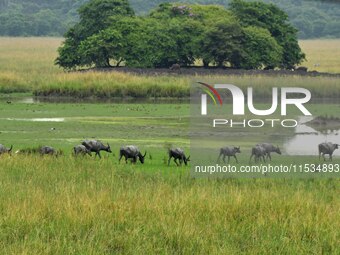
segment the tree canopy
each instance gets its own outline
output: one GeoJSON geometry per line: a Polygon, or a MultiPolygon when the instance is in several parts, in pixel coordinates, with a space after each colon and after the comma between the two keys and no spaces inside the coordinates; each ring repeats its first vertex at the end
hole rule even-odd
{"type": "Polygon", "coordinates": [[[65,69],[73,69],[85,67],[109,67],[123,63],[127,66],[136,67],[168,67],[176,63],[185,66],[192,65],[201,60],[206,67],[210,65],[221,67],[228,66],[234,68],[256,69],[267,68],[291,68],[303,60],[304,56],[297,42],[297,30],[289,24],[287,14],[273,4],[266,4],[262,2],[247,2],[240,0],[232,0],[229,9],[218,5],[195,5],[172,3],[161,4],[150,12],[147,16],[136,16],[126,0],[91,0],[79,9],[80,21],[71,28],[66,34],[64,43],[59,49],[59,55],[55,63],[65,69]]]}
{"type": "MultiPolygon", "coordinates": [[[[0,0],[0,35],[15,36],[44,36],[48,35],[57,36],[63,35],[71,27],[80,20],[77,10],[90,0],[56,0],[52,1],[48,0],[0,0]]],[[[293,26],[298,29],[298,38],[340,37],[340,14],[339,1],[335,0],[262,0],[267,3],[273,3],[279,7],[287,13],[293,26]]],[[[132,8],[139,15],[146,15],[153,9],[165,2],[175,2],[179,0],[129,0],[132,8]]],[[[218,4],[227,7],[231,0],[182,0],[186,3],[212,5],[218,4]]],[[[97,4],[99,4],[106,1],[98,1],[97,4]]],[[[102,14],[105,15],[105,9],[102,14]]]]}

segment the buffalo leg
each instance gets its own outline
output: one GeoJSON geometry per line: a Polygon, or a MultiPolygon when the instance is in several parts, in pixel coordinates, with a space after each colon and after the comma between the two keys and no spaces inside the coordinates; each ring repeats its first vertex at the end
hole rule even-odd
{"type": "Polygon", "coordinates": [[[168,163],[168,167],[170,165],[170,161],[172,157],[173,156],[169,156],[168,163]]]}
{"type": "Polygon", "coordinates": [[[222,154],[221,152],[218,157],[217,162],[218,164],[220,162],[220,158],[222,154]]]}
{"type": "Polygon", "coordinates": [[[252,158],[254,154],[251,154],[249,161],[250,164],[252,159],[252,158]]]}

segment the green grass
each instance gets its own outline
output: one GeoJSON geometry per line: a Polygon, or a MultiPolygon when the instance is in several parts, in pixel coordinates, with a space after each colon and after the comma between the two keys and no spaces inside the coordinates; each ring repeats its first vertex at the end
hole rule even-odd
{"type": "MultiPolygon", "coordinates": [[[[0,141],[7,145],[14,144],[14,150],[46,144],[65,151],[64,155],[57,158],[34,155],[2,155],[0,173],[1,192],[0,197],[0,250],[5,254],[236,254],[282,254],[339,253],[339,183],[336,179],[294,180],[286,179],[274,180],[231,179],[227,180],[191,179],[189,167],[178,167],[172,162],[170,168],[166,165],[168,145],[180,146],[189,153],[188,126],[189,104],[100,104],[78,103],[45,103],[29,104],[14,100],[11,105],[1,100],[0,141]],[[112,145],[113,154],[102,152],[103,160],[88,157],[75,159],[71,154],[73,145],[79,144],[84,137],[90,138],[94,136],[112,145]],[[145,165],[118,164],[118,148],[125,144],[135,144],[148,152],[145,165]],[[66,118],[63,123],[27,121],[33,118],[61,118],[66,118]],[[50,131],[50,127],[55,127],[56,131],[50,131]],[[7,120],[14,117],[18,120],[7,120]]],[[[280,156],[274,155],[273,164],[289,162],[319,162],[316,156],[310,157],[280,156]]],[[[248,151],[253,141],[244,142],[240,162],[248,162],[248,151]]],[[[324,114],[331,107],[312,105],[310,111],[324,114]]],[[[340,162],[336,156],[334,163],[340,162]]]]}
{"type": "MultiPolygon", "coordinates": [[[[172,95],[186,91],[191,77],[140,77],[126,74],[84,73],[65,73],[52,65],[60,39],[50,38],[0,38],[0,92],[17,92],[0,96],[0,143],[14,146],[14,150],[45,145],[50,145],[65,152],[61,157],[41,157],[37,155],[1,155],[0,160],[0,250],[2,254],[340,254],[339,181],[335,179],[279,180],[257,179],[231,179],[227,180],[191,179],[189,167],[166,166],[167,150],[170,145],[183,147],[189,155],[189,104],[136,104],[42,103],[30,104],[22,102],[22,97],[45,90],[47,95],[59,94],[66,95],[72,90],[74,96],[100,92],[102,96],[129,95],[130,91],[140,91],[145,95],[163,88],[173,89],[172,95]],[[73,146],[80,143],[83,139],[93,137],[109,142],[113,150],[112,155],[102,152],[103,160],[88,157],[75,159],[71,154],[73,146]],[[145,165],[118,164],[118,148],[126,144],[135,144],[148,152],[145,165]],[[32,122],[31,118],[64,118],[65,122],[32,122]]],[[[256,86],[263,96],[269,94],[268,85],[311,86],[316,95],[338,97],[339,79],[285,77],[277,78],[246,77],[228,77],[228,81],[245,86],[256,86]]],[[[317,156],[306,157],[273,155],[273,164],[290,162],[303,163],[319,163],[317,156]]],[[[328,115],[339,116],[338,105],[309,105],[314,116],[328,115]]],[[[269,133],[242,142],[241,165],[248,162],[250,149],[253,144],[268,137],[269,133]]],[[[226,79],[226,77],[206,77],[210,79],[226,79]]],[[[339,157],[334,157],[334,163],[339,163],[339,157]]]]}
{"type": "MultiPolygon", "coordinates": [[[[65,96],[82,98],[91,97],[109,98],[116,97],[171,97],[175,98],[182,97],[187,98],[189,94],[189,84],[194,81],[201,80],[219,80],[225,82],[234,83],[243,87],[255,86],[260,90],[265,90],[273,86],[304,86],[312,88],[316,96],[322,96],[333,97],[339,93],[339,79],[328,77],[315,78],[296,76],[290,77],[246,76],[207,76],[203,77],[197,76],[143,76],[113,72],[109,73],[99,72],[81,73],[83,72],[70,73],[64,72],[53,64],[57,54],[56,49],[62,42],[62,38],[16,38],[0,37],[0,93],[30,93],[41,96],[65,96]],[[326,85],[328,90],[323,89],[326,85]]],[[[311,67],[313,61],[321,65],[317,68],[313,68],[319,71],[334,72],[340,73],[340,64],[337,57],[339,40],[325,40],[323,41],[301,41],[302,48],[306,50],[308,62],[306,66],[311,67]]]]}
{"type": "Polygon", "coordinates": [[[339,181],[333,180],[221,180],[220,181],[191,179],[185,168],[163,167],[159,164],[148,162],[148,165],[118,165],[110,160],[76,159],[68,157],[54,158],[26,157],[2,157],[0,175],[2,192],[0,196],[1,216],[0,249],[5,254],[241,254],[339,254],[339,248],[339,181]]]}
{"type": "Polygon", "coordinates": [[[45,103],[33,104],[17,103],[15,102],[11,104],[2,103],[0,106],[1,113],[0,124],[0,139],[2,144],[13,144],[15,150],[23,148],[41,145],[49,145],[70,152],[73,147],[81,142],[83,139],[95,137],[109,143],[115,147],[115,154],[121,145],[133,143],[141,146],[141,149],[146,148],[151,152],[156,145],[156,152],[158,147],[163,147],[170,143],[175,145],[188,147],[189,143],[188,138],[188,129],[189,107],[187,104],[88,104],[85,103],[81,104],[53,104],[45,103]],[[62,118],[66,121],[60,122],[35,122],[31,120],[35,118],[62,118]],[[51,132],[51,128],[57,129],[51,132]]]}

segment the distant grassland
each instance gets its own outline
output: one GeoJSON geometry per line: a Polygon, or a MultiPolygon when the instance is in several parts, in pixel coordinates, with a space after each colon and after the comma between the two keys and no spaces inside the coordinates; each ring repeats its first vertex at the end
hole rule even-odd
{"type": "Polygon", "coordinates": [[[309,71],[315,70],[321,72],[340,73],[340,39],[335,39],[323,40],[317,39],[319,40],[302,40],[299,42],[301,47],[306,54],[306,61],[301,65],[307,66],[309,71]]]}
{"type": "MultiPolygon", "coordinates": [[[[95,72],[85,73],[78,72],[74,73],[66,73],[53,64],[57,54],[56,49],[62,43],[62,38],[12,38],[0,37],[0,93],[24,92],[42,96],[69,96],[82,98],[91,96],[102,97],[189,97],[189,84],[194,80],[207,80],[216,79],[235,83],[240,86],[255,86],[263,91],[270,86],[301,86],[310,87],[313,91],[315,96],[335,97],[340,89],[339,79],[330,77],[310,77],[292,76],[270,77],[261,75],[253,76],[198,76],[153,76],[126,74],[114,72],[106,73],[95,72]]],[[[308,62],[304,63],[311,70],[340,73],[340,40],[307,40],[300,43],[306,53],[308,62]]]]}

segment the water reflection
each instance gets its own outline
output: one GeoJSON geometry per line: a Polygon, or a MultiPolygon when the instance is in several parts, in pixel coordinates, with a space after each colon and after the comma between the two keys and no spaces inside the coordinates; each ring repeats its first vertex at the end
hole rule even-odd
{"type": "Polygon", "coordinates": [[[4,103],[23,103],[27,104],[44,103],[73,103],[106,104],[156,104],[154,103],[161,104],[187,104],[191,101],[187,98],[175,98],[171,99],[165,98],[102,98],[104,99],[96,98],[84,98],[62,97],[33,97],[0,97],[0,102],[4,103]]]}
{"type": "Polygon", "coordinates": [[[6,118],[6,120],[13,121],[21,121],[38,122],[64,122],[65,120],[65,118],[6,118]]]}
{"type": "MultiPolygon", "coordinates": [[[[294,136],[288,138],[284,144],[285,151],[289,155],[318,155],[318,144],[325,142],[330,142],[340,144],[340,129],[333,130],[329,129],[325,129],[324,131],[318,131],[312,127],[305,124],[310,121],[314,118],[312,117],[300,117],[299,121],[299,125],[296,127],[294,136]]],[[[340,155],[340,150],[335,150],[334,155],[340,155]]]]}

